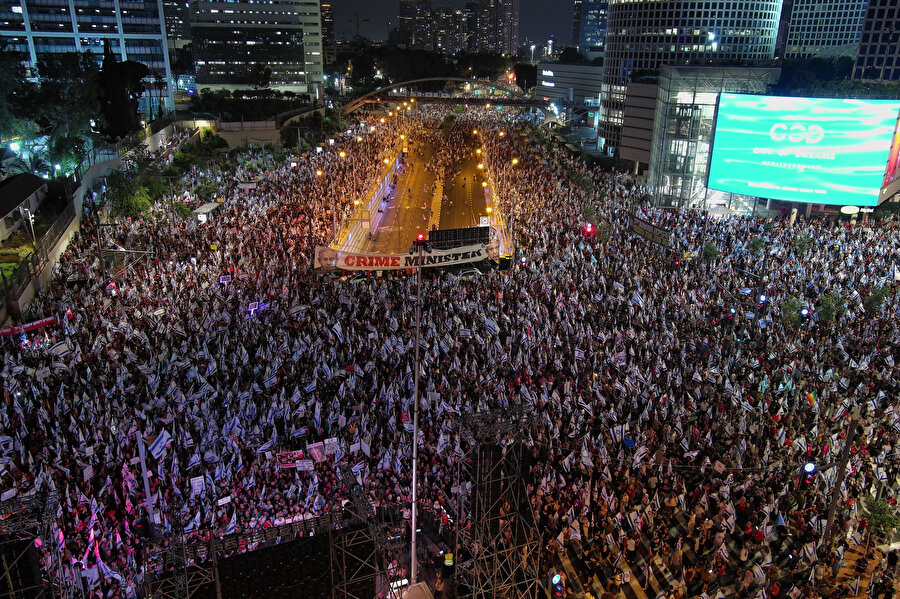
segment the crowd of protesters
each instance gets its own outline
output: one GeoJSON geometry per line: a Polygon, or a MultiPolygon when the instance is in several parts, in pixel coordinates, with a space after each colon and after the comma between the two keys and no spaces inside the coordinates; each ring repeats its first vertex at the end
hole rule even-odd
{"type": "MultiPolygon", "coordinates": [[[[735,216],[714,220],[692,211],[657,212],[639,184],[540,146],[504,113],[472,110],[455,127],[481,126],[482,155],[518,249],[512,270],[466,280],[428,270],[423,292],[419,499],[445,526],[458,498],[457,460],[470,448],[453,424],[453,414],[525,404],[532,424],[517,441],[527,444],[530,494],[549,568],[568,560],[580,566],[569,587],[612,595],[630,584],[673,597],[852,596],[853,579],[834,580],[849,552],[863,553],[867,534],[863,497],[893,498],[898,468],[897,378],[893,354],[900,338],[895,296],[862,304],[899,278],[896,222],[844,224],[735,216]],[[632,232],[629,225],[635,213],[671,229],[667,251],[632,232]],[[837,466],[854,417],[862,430],[853,436],[847,475],[837,487],[837,466]],[[839,492],[834,544],[822,542],[830,499],[839,492]],[[717,257],[673,260],[708,243],[719,249],[717,257]],[[602,217],[604,226],[585,230],[585,207],[602,217]],[[837,309],[825,310],[828,297],[841,299],[837,309]],[[818,465],[808,482],[803,466],[818,465]]],[[[260,153],[234,173],[209,168],[225,204],[207,224],[150,217],[103,228],[102,243],[152,253],[101,273],[94,228],[87,220],[62,257],[55,281],[30,305],[30,318],[56,316],[59,324],[4,339],[1,488],[22,497],[54,489],[60,501],[52,536],[45,540],[47,569],[63,580],[85,577],[90,597],[136,597],[143,577],[149,520],[137,439],[145,440],[150,498],[162,530],[215,535],[239,534],[339,510],[350,494],[335,465],[345,461],[376,505],[408,504],[410,497],[415,320],[413,276],[349,283],[308,268],[313,246],[332,242],[332,227],[352,211],[398,152],[397,140],[420,127],[440,128],[442,111],[423,110],[402,119],[367,119],[311,154],[266,167],[260,153]],[[277,467],[276,453],[298,450],[313,469],[277,467]],[[259,178],[256,190],[241,189],[239,182],[259,178]]],[[[875,578],[892,579],[886,563],[875,578]]]]}

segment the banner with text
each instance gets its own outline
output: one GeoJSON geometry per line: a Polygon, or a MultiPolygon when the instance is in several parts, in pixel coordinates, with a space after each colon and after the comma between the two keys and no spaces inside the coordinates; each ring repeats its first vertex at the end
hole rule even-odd
{"type": "MultiPolygon", "coordinates": [[[[390,270],[397,270],[417,267],[419,262],[419,256],[415,254],[371,254],[347,252],[321,246],[316,248],[315,255],[315,268],[336,269],[355,271],[390,270]]],[[[423,267],[437,267],[481,261],[489,257],[487,245],[473,245],[446,250],[433,249],[423,254],[423,267]]]]}
{"type": "Polygon", "coordinates": [[[0,336],[7,336],[24,332],[32,331],[57,322],[57,318],[54,316],[48,317],[21,325],[0,329],[0,336]]]}
{"type": "Polygon", "coordinates": [[[636,216],[632,216],[632,228],[633,232],[645,238],[654,243],[667,248],[670,246],[670,230],[664,228],[653,224],[636,216]]]}

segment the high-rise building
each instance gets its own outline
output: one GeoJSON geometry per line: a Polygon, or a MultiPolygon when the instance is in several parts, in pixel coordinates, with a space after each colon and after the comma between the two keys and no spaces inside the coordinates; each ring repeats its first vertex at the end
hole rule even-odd
{"type": "Polygon", "coordinates": [[[413,42],[414,37],[416,6],[416,0],[399,0],[398,13],[398,23],[399,45],[402,47],[411,47],[413,42]]]}
{"type": "Polygon", "coordinates": [[[579,48],[581,33],[581,13],[583,0],[574,0],[572,35],[572,47],[579,48]]]}
{"type": "Polygon", "coordinates": [[[467,34],[467,15],[463,9],[438,8],[432,12],[433,20],[434,50],[449,55],[454,56],[466,50],[467,34]]]}
{"type": "Polygon", "coordinates": [[[102,63],[105,42],[109,41],[112,52],[121,60],[130,60],[145,64],[151,71],[146,91],[138,104],[144,114],[155,114],[160,101],[168,109],[173,109],[172,76],[166,44],[165,22],[161,2],[157,0],[131,0],[127,3],[107,0],[78,0],[74,3],[57,0],[0,0],[0,44],[23,53],[28,67],[33,68],[44,54],[90,51],[95,54],[98,64],[102,63]]]}
{"type": "Polygon", "coordinates": [[[429,50],[433,50],[432,11],[432,7],[431,0],[417,0],[415,4],[414,29],[412,47],[419,49],[429,50]]]}
{"type": "Polygon", "coordinates": [[[868,0],[793,0],[787,25],[784,53],[784,58],[799,58],[818,57],[831,58],[844,56],[855,58],[859,47],[868,0]]]}
{"type": "Polygon", "coordinates": [[[187,0],[162,0],[165,22],[165,26],[168,45],[170,49],[180,48],[190,42],[189,9],[189,4],[187,0]]]}
{"type": "Polygon", "coordinates": [[[319,0],[270,0],[264,4],[249,1],[235,2],[224,0],[195,0],[190,14],[197,87],[233,88],[260,84],[264,70],[270,71],[269,86],[278,89],[305,92],[319,98],[323,74],[323,53],[321,17],[319,0]]]}
{"type": "Polygon", "coordinates": [[[432,11],[431,0],[400,0],[398,13],[399,31],[399,45],[402,47],[431,50],[434,44],[432,28],[432,11]]]}
{"type": "Polygon", "coordinates": [[[323,59],[323,63],[326,65],[333,63],[336,59],[336,44],[333,11],[332,6],[330,2],[321,2],[321,9],[322,33],[323,59]]]}
{"type": "Polygon", "coordinates": [[[515,55],[518,50],[519,16],[519,0],[481,0],[478,13],[477,40],[477,52],[482,53],[515,55]]]}
{"type": "Polygon", "coordinates": [[[853,74],[854,79],[872,79],[887,82],[900,81],[900,8],[895,0],[869,0],[853,74]]]}
{"type": "Polygon", "coordinates": [[[580,9],[579,37],[577,47],[582,54],[592,50],[597,51],[602,50],[606,36],[607,14],[607,8],[608,0],[584,0],[580,9]]]}
{"type": "Polygon", "coordinates": [[[775,44],[783,0],[709,0],[705,2],[690,0],[609,0],[604,51],[603,90],[601,127],[607,153],[615,154],[621,129],[626,86],[634,75],[657,73],[661,65],[712,64],[739,61],[746,63],[768,62],[774,58],[775,44]]]}
{"type": "Polygon", "coordinates": [[[477,53],[479,40],[479,28],[480,6],[478,2],[467,2],[463,10],[464,16],[466,22],[465,29],[465,51],[468,53],[477,53]]]}

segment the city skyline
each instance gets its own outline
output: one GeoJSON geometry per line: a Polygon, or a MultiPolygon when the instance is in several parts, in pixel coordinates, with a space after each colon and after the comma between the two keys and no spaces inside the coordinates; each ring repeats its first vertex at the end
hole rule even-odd
{"type": "MultiPolygon", "coordinates": [[[[360,34],[374,41],[384,41],[390,29],[397,26],[398,0],[338,0],[333,3],[335,18],[335,30],[338,38],[349,38],[355,34],[357,13],[360,19],[359,28],[360,34]]],[[[519,44],[526,40],[543,41],[554,35],[556,40],[555,46],[564,47],[569,44],[571,33],[573,3],[569,0],[561,4],[552,0],[521,0],[519,35],[519,44]]],[[[463,8],[467,0],[432,0],[433,7],[463,8]]]]}

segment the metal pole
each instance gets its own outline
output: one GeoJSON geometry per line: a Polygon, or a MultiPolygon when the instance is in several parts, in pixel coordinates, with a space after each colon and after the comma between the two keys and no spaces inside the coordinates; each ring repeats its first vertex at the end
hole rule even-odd
{"type": "Polygon", "coordinates": [[[824,535],[824,540],[829,548],[832,546],[832,532],[836,510],[838,504],[841,498],[841,489],[845,476],[847,465],[849,461],[851,447],[856,435],[859,412],[858,408],[855,408],[849,426],[843,448],[840,461],[838,465],[837,477],[831,492],[831,500],[828,512],[827,523],[824,535]]]}
{"type": "Polygon", "coordinates": [[[143,437],[141,431],[137,430],[137,435],[139,454],[146,499],[146,507],[151,523],[156,523],[153,508],[153,502],[150,490],[149,480],[147,472],[145,454],[145,447],[143,437]]]}
{"type": "Polygon", "coordinates": [[[336,206],[334,190],[334,180],[332,175],[331,182],[331,202],[332,208],[333,230],[333,235],[334,243],[337,244],[337,229],[336,206]]]}
{"type": "Polygon", "coordinates": [[[100,238],[102,227],[99,221],[99,212],[97,216],[98,219],[96,229],[96,237],[98,256],[100,262],[103,279],[105,281],[107,277],[106,269],[104,259],[102,253],[102,246],[100,238]]]}
{"type": "Polygon", "coordinates": [[[411,518],[412,531],[411,536],[411,561],[410,584],[415,586],[417,579],[417,472],[418,438],[419,384],[420,358],[421,301],[422,281],[422,270],[424,262],[424,243],[418,242],[418,249],[416,320],[415,370],[414,377],[413,437],[412,495],[411,518]]]}

